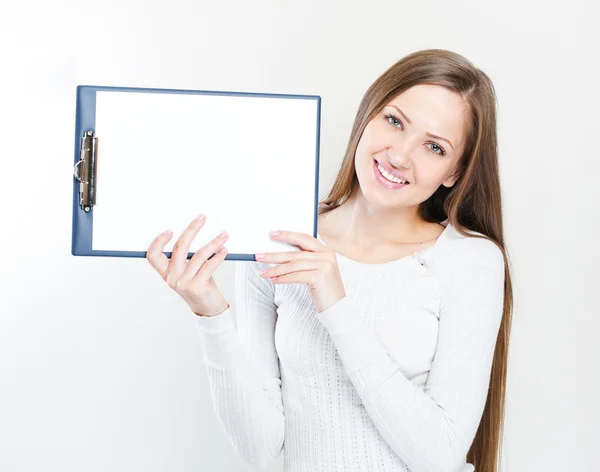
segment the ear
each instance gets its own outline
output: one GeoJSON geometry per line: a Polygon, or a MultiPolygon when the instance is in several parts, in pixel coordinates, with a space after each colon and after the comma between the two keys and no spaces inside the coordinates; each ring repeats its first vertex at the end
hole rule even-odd
{"type": "Polygon", "coordinates": [[[442,185],[449,188],[453,186],[459,178],[460,176],[457,170],[456,170],[442,182],[442,185]]]}

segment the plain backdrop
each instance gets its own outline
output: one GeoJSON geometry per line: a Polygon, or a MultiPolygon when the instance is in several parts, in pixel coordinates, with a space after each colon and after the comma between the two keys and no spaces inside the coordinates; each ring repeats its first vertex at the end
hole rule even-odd
{"type": "MultiPolygon", "coordinates": [[[[0,470],[8,472],[59,471],[252,471],[236,457],[212,410],[202,352],[192,315],[178,295],[167,287],[145,259],[71,257],[72,178],[76,85],[81,84],[321,95],[322,105],[320,197],[324,196],[341,161],[359,101],[370,84],[394,62],[417,49],[440,48],[462,53],[490,76],[497,90],[500,163],[507,248],[512,261],[515,307],[509,358],[506,431],[503,472],[600,471],[597,453],[600,390],[597,294],[600,232],[598,223],[599,119],[597,4],[575,0],[568,2],[522,0],[497,2],[474,0],[455,2],[270,0],[255,1],[103,1],[4,1],[0,8],[0,248],[0,470]]],[[[214,276],[225,295],[233,302],[233,262],[225,262],[214,276]]],[[[282,456],[265,470],[281,471],[282,456]]]]}

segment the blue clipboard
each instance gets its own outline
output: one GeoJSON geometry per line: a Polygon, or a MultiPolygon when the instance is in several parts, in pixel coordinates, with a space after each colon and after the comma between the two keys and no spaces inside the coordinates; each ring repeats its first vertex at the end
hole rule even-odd
{"type": "MultiPolygon", "coordinates": [[[[102,154],[111,152],[103,147],[103,134],[97,127],[97,97],[100,92],[104,98],[115,92],[131,94],[147,94],[142,97],[151,95],[228,97],[235,99],[249,97],[268,99],[278,99],[278,103],[284,103],[281,99],[300,101],[311,104],[314,109],[314,143],[311,133],[307,134],[303,141],[305,151],[302,158],[305,180],[314,177],[310,184],[309,194],[303,191],[301,197],[303,210],[308,206],[310,217],[304,212],[302,218],[305,232],[317,237],[320,127],[321,97],[316,95],[271,94],[261,93],[199,90],[183,90],[79,85],[76,89],[76,109],[73,175],[72,228],[72,256],[132,257],[145,258],[147,246],[141,247],[133,244],[121,246],[117,243],[107,244],[107,249],[93,245],[99,238],[94,226],[96,213],[100,207],[96,196],[114,191],[115,185],[111,186],[98,177],[99,171],[109,156],[102,154]],[[312,204],[306,203],[309,196],[312,204]]],[[[242,260],[255,261],[254,253],[275,250],[285,243],[273,241],[256,243],[256,236],[251,247],[242,245],[242,238],[250,236],[247,230],[246,235],[236,234],[239,247],[245,247],[246,251],[228,252],[225,260],[242,260]]],[[[129,203],[128,209],[123,206],[122,210],[128,212],[132,221],[136,220],[141,221],[138,209],[143,206],[143,202],[129,203]]],[[[174,243],[178,235],[176,232],[170,243],[174,243]]],[[[189,258],[195,253],[190,246],[189,258]]],[[[165,250],[165,254],[170,257],[173,252],[165,250]]],[[[230,233],[230,242],[235,234],[230,233]]],[[[260,103],[273,103],[269,100],[260,103]]],[[[306,127],[310,125],[310,118],[306,127]]],[[[311,110],[306,116],[310,116],[311,110]]]]}

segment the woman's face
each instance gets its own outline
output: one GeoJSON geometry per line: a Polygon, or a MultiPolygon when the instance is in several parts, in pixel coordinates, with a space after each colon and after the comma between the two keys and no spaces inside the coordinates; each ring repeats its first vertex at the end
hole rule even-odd
{"type": "Polygon", "coordinates": [[[383,108],[367,125],[358,144],[355,156],[355,166],[362,193],[368,201],[385,206],[410,206],[417,205],[431,196],[441,185],[452,186],[459,177],[452,174],[462,152],[464,143],[463,130],[466,104],[459,95],[443,87],[429,84],[414,86],[396,97],[383,108]],[[389,172],[401,176],[408,184],[397,184],[389,183],[378,173],[377,161],[389,172]]]}

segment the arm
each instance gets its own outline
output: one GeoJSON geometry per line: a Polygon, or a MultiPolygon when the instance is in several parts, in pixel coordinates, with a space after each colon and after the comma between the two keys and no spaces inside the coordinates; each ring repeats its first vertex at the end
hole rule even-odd
{"type": "Polygon", "coordinates": [[[231,307],[222,313],[213,317],[196,316],[196,326],[204,347],[203,360],[206,366],[213,404],[219,420],[231,441],[237,456],[246,462],[258,467],[263,467],[279,456],[283,446],[284,430],[284,420],[278,355],[275,348],[274,333],[277,316],[276,307],[273,300],[273,285],[259,276],[257,271],[268,265],[250,261],[237,261],[235,268],[235,291],[237,330],[234,325],[231,307]]]}
{"type": "Polygon", "coordinates": [[[481,419],[487,396],[494,350],[503,311],[504,277],[504,260],[501,252],[491,241],[475,241],[473,246],[478,249],[462,259],[453,260],[444,271],[443,277],[439,277],[441,293],[438,344],[424,391],[414,385],[404,376],[397,364],[392,360],[372,329],[359,316],[350,295],[316,316],[328,329],[348,374],[373,422],[384,439],[413,472],[456,472],[464,463],[481,419]]]}

